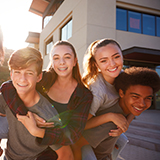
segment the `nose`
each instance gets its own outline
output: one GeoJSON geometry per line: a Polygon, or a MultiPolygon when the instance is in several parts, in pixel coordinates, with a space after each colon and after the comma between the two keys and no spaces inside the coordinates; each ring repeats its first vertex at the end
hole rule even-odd
{"type": "Polygon", "coordinates": [[[64,58],[61,58],[60,60],[60,64],[64,64],[65,62],[64,58]]]}
{"type": "Polygon", "coordinates": [[[25,74],[22,73],[19,78],[22,82],[23,81],[27,79],[26,78],[25,74]]]}
{"type": "Polygon", "coordinates": [[[144,107],[146,104],[144,99],[143,98],[139,100],[139,103],[141,107],[144,107]]]}
{"type": "Polygon", "coordinates": [[[112,59],[110,59],[110,66],[114,66],[115,65],[115,61],[112,59]]]}

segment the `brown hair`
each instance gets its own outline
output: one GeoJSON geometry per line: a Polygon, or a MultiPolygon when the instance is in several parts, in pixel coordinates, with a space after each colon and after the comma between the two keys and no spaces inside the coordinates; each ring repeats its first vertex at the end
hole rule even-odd
{"type": "Polygon", "coordinates": [[[83,65],[84,71],[82,80],[85,85],[88,86],[93,82],[94,82],[99,72],[96,64],[96,60],[95,60],[94,56],[98,48],[104,47],[105,46],[109,44],[113,44],[118,46],[120,49],[121,51],[121,47],[120,46],[115,40],[111,39],[100,39],[102,40],[97,40],[90,44],[90,45],[87,50],[86,54],[84,58],[84,62],[83,65]]]}
{"type": "Polygon", "coordinates": [[[16,51],[12,53],[10,57],[8,62],[9,68],[10,70],[15,69],[19,70],[20,69],[24,69],[31,65],[32,64],[36,64],[36,68],[38,76],[42,71],[43,61],[42,56],[40,52],[34,48],[28,47],[24,48],[23,48],[16,51]]]}
{"type": "MultiPolygon", "coordinates": [[[[72,44],[67,41],[57,41],[53,46],[50,53],[50,63],[48,67],[48,69],[45,73],[44,71],[43,78],[37,86],[38,88],[42,86],[45,88],[45,92],[47,92],[56,80],[58,76],[56,72],[54,70],[51,63],[52,59],[52,53],[53,49],[57,46],[65,45],[70,47],[73,52],[75,58],[77,58],[76,52],[72,44]]],[[[77,64],[73,67],[72,74],[73,78],[79,83],[82,83],[81,78],[78,62],[75,63],[77,64]]]]}

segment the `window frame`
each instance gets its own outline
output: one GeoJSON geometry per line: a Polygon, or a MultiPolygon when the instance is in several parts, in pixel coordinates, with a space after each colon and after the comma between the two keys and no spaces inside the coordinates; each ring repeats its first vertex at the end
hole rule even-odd
{"type": "Polygon", "coordinates": [[[72,18],[71,17],[60,29],[60,40],[68,40],[68,39],[72,37],[72,30],[73,26],[72,28],[73,22],[72,18]],[[67,31],[66,32],[66,37],[63,39],[62,35],[63,37],[63,35],[62,31],[63,33],[63,28],[64,30],[66,26],[67,31]],[[68,33],[70,29],[68,29],[68,27],[70,24],[69,23],[71,22],[71,36],[68,36],[68,33]]]}
{"type": "Polygon", "coordinates": [[[157,23],[160,24],[160,23],[156,22],[159,20],[160,20],[160,16],[147,13],[141,12],[136,11],[123,8],[119,7],[116,7],[116,30],[128,31],[129,32],[137,33],[147,35],[160,37],[160,31],[157,29],[160,28],[160,25],[158,28],[157,23]],[[134,32],[129,30],[129,12],[133,12],[138,13],[141,15],[141,19],[140,24],[141,22],[140,27],[141,25],[141,31],[140,33],[138,32],[134,32]],[[144,28],[143,30],[144,21],[143,17],[144,15],[153,16],[154,18],[154,30],[155,34],[154,35],[150,34],[144,33],[144,28]],[[118,29],[117,21],[118,23],[117,17],[118,19],[117,13],[117,9],[121,9],[127,12],[126,15],[127,13],[127,23],[125,28],[128,28],[125,30],[120,29],[120,26],[118,29]]]}

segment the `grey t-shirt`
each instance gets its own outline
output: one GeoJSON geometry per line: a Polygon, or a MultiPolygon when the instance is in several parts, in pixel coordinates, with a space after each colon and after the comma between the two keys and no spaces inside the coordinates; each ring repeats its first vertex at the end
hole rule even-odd
{"type": "MultiPolygon", "coordinates": [[[[83,136],[89,143],[93,148],[95,148],[99,145],[100,145],[101,142],[108,139],[108,143],[106,140],[105,144],[107,144],[106,147],[106,149],[111,148],[113,148],[113,146],[117,139],[116,137],[110,137],[108,133],[109,133],[111,129],[117,129],[117,126],[112,122],[109,122],[105,123],[101,125],[94,128],[89,129],[84,131],[83,136]]],[[[100,115],[111,112],[114,113],[118,113],[124,115],[125,117],[127,116],[123,111],[119,105],[119,102],[116,103],[116,104],[111,107],[97,113],[97,116],[100,115]]]]}
{"type": "Polygon", "coordinates": [[[99,73],[97,77],[95,82],[92,85],[91,83],[90,90],[91,90],[93,95],[93,99],[90,110],[90,115],[91,113],[94,117],[96,114],[96,112],[107,109],[108,108],[112,106],[118,102],[119,95],[116,90],[114,86],[114,85],[111,84],[106,81],[103,77],[101,73],[99,73]]]}
{"type": "MultiPolygon", "coordinates": [[[[9,128],[8,139],[7,144],[7,148],[5,154],[8,159],[9,160],[34,160],[37,156],[40,153],[48,147],[47,145],[39,145],[36,141],[36,137],[32,136],[24,126],[21,122],[19,122],[15,116],[12,113],[10,109],[6,103],[1,93],[0,94],[0,113],[2,113],[6,114],[8,122],[9,128]]],[[[53,117],[58,114],[55,108],[53,107],[52,106],[49,101],[40,94],[40,98],[39,102],[35,105],[31,107],[28,107],[28,110],[37,114],[44,119],[47,120],[53,117]]],[[[59,149],[62,146],[58,145],[52,145],[51,148],[55,150],[59,149]]],[[[59,120],[58,115],[56,118],[57,122],[59,120]]]]}

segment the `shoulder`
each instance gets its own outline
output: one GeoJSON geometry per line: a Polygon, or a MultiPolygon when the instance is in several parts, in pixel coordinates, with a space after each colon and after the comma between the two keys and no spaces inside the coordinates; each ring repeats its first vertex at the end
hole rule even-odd
{"type": "Polygon", "coordinates": [[[106,89],[106,84],[105,86],[103,75],[102,77],[101,73],[99,73],[94,83],[90,85],[90,89],[92,92],[92,93],[96,92],[95,93],[101,94],[105,93],[106,89]]]}
{"type": "Polygon", "coordinates": [[[87,97],[91,97],[92,98],[93,97],[92,93],[88,88],[83,85],[85,84],[82,84],[78,83],[76,90],[78,95],[84,97],[84,96],[87,97]]]}

